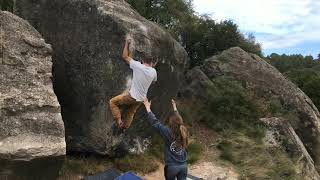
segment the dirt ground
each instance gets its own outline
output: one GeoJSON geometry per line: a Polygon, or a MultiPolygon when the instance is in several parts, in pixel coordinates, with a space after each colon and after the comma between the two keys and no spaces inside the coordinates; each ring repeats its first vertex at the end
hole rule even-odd
{"type": "MultiPolygon", "coordinates": [[[[201,178],[205,180],[236,180],[238,179],[238,175],[232,168],[228,167],[224,167],[218,164],[216,164],[212,162],[207,162],[203,161],[205,162],[200,162],[193,165],[189,166],[188,171],[188,173],[194,176],[201,178]]],[[[163,172],[164,165],[160,163],[159,169],[155,172],[142,176],[141,177],[146,180],[159,180],[164,179],[164,170],[163,172]]]]}

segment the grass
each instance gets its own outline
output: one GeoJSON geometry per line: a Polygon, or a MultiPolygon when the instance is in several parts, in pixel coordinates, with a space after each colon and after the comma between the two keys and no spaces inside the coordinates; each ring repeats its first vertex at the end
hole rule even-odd
{"type": "Polygon", "coordinates": [[[124,157],[120,158],[116,158],[114,159],[102,156],[84,155],[69,155],[66,159],[61,170],[59,179],[63,180],[64,179],[79,179],[79,176],[83,176],[92,175],[106,170],[112,167],[115,167],[124,172],[129,171],[137,172],[145,174],[155,171],[159,168],[159,158],[163,158],[163,151],[161,139],[158,137],[152,138],[152,146],[146,153],[137,155],[128,155],[124,157]]]}
{"type": "Polygon", "coordinates": [[[221,152],[220,158],[227,161],[235,165],[238,170],[241,179],[253,179],[257,180],[268,179],[276,179],[289,180],[298,179],[293,163],[285,152],[277,148],[267,147],[260,142],[245,135],[241,133],[234,133],[225,138],[222,142],[219,143],[217,147],[221,152]]]}
{"type": "Polygon", "coordinates": [[[60,177],[63,177],[68,176],[73,174],[76,175],[81,175],[83,176],[95,174],[99,172],[101,172],[112,167],[112,163],[109,158],[98,156],[88,155],[90,156],[84,155],[70,156],[70,155],[66,158],[60,173],[60,177]]]}
{"type": "Polygon", "coordinates": [[[113,163],[114,163],[116,167],[122,171],[131,171],[145,174],[150,173],[157,170],[159,168],[159,164],[158,163],[161,158],[163,159],[163,142],[160,136],[156,135],[152,137],[151,144],[150,148],[144,153],[142,154],[131,154],[124,156],[126,157],[118,158],[114,159],[113,163]]]}
{"type": "Polygon", "coordinates": [[[219,77],[212,80],[213,84],[207,87],[207,98],[202,104],[200,111],[198,112],[199,116],[201,122],[205,124],[211,129],[217,132],[221,132],[222,133],[227,130],[240,131],[250,136],[261,138],[264,136],[263,128],[260,128],[260,124],[257,120],[261,114],[264,114],[260,104],[254,96],[254,93],[247,90],[242,86],[242,84],[233,78],[228,76],[224,77],[219,77]]]}
{"type": "Polygon", "coordinates": [[[126,171],[130,171],[137,172],[145,174],[155,171],[159,168],[159,165],[157,159],[153,156],[147,153],[139,155],[128,155],[123,158],[116,159],[114,162],[116,167],[125,172],[126,171]]]}
{"type": "Polygon", "coordinates": [[[260,97],[256,94],[247,89],[237,80],[229,76],[223,76],[214,78],[211,85],[207,87],[206,99],[192,100],[197,102],[183,102],[184,106],[180,106],[186,114],[191,115],[192,124],[195,120],[202,123],[220,135],[222,139],[217,146],[221,153],[220,158],[228,164],[232,164],[238,172],[241,179],[252,179],[256,180],[269,179],[279,179],[284,180],[301,179],[297,174],[294,164],[287,154],[282,149],[268,147],[263,144],[263,140],[266,130],[259,120],[260,117],[279,116],[288,116],[288,112],[281,102],[278,97],[274,97],[266,99],[260,97]]]}
{"type": "Polygon", "coordinates": [[[188,161],[187,159],[188,164],[193,164],[197,162],[202,156],[204,148],[203,145],[202,145],[199,143],[193,142],[195,143],[191,143],[188,148],[188,161]]]}
{"type": "MultiPolygon", "coordinates": [[[[112,167],[115,167],[124,172],[129,171],[145,174],[150,173],[156,171],[159,167],[159,162],[163,161],[164,157],[164,150],[163,141],[160,136],[156,135],[152,139],[150,148],[144,153],[135,155],[133,154],[124,156],[126,157],[112,159],[110,158],[99,156],[85,155],[67,156],[64,164],[60,172],[59,180],[68,179],[79,179],[79,175],[84,176],[95,174],[106,170],[112,167]]],[[[189,145],[188,150],[188,163],[193,164],[201,158],[203,150],[203,145],[194,142],[189,145]]]]}
{"type": "MultiPolygon", "coordinates": [[[[114,160],[114,165],[122,171],[129,171],[137,172],[145,174],[150,173],[157,170],[159,166],[158,162],[164,160],[164,149],[163,140],[158,136],[154,136],[152,140],[152,144],[150,148],[144,154],[134,155],[128,155],[123,158],[119,158],[114,160]]],[[[204,147],[201,144],[194,142],[189,145],[188,150],[188,158],[187,162],[190,164],[193,164],[197,162],[201,157],[202,156],[204,147]]]]}

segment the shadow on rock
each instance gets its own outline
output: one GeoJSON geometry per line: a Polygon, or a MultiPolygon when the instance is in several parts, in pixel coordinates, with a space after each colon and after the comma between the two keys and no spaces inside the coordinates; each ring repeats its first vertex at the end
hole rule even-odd
{"type": "Polygon", "coordinates": [[[20,180],[41,179],[51,180],[55,180],[59,177],[59,173],[61,169],[65,159],[63,155],[62,157],[53,158],[37,159],[30,161],[16,161],[0,160],[0,179],[20,180]]]}

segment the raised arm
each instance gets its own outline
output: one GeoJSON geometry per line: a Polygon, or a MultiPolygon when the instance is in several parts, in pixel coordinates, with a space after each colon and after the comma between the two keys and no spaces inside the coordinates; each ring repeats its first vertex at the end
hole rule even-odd
{"type": "Polygon", "coordinates": [[[168,140],[170,139],[170,133],[169,129],[160,122],[156,117],[151,110],[151,102],[146,99],[145,98],[144,102],[143,102],[148,113],[148,120],[149,122],[156,131],[164,138],[168,140]]]}
{"type": "Polygon", "coordinates": [[[132,59],[131,55],[129,51],[129,49],[130,41],[129,41],[126,39],[122,54],[122,57],[124,61],[128,64],[129,64],[132,59]]]}

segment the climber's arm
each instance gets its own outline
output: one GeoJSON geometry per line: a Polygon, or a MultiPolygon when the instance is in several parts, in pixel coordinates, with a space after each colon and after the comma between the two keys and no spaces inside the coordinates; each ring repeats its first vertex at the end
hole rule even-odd
{"type": "Polygon", "coordinates": [[[130,43],[127,39],[125,42],[125,45],[123,49],[122,56],[123,60],[128,64],[130,64],[131,59],[132,61],[131,54],[129,51],[129,47],[130,43]]]}

